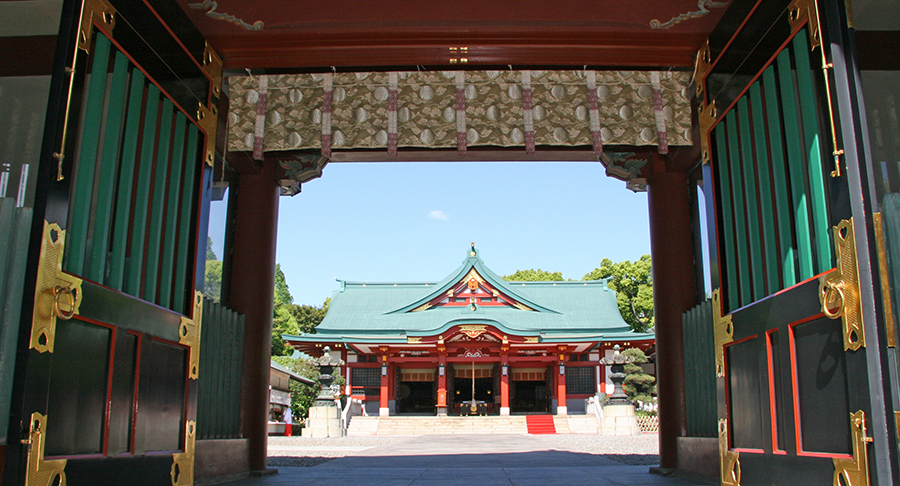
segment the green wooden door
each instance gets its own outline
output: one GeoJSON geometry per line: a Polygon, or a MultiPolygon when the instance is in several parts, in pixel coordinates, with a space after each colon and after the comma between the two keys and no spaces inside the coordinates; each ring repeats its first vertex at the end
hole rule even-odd
{"type": "Polygon", "coordinates": [[[881,362],[881,324],[873,298],[868,240],[872,231],[870,211],[865,207],[859,186],[866,173],[855,157],[855,133],[841,132],[842,117],[852,117],[852,110],[840,110],[836,103],[851,90],[840,82],[847,77],[843,62],[846,22],[840,2],[784,2],[734,3],[698,57],[696,78],[704,163],[710,164],[712,177],[705,181],[715,201],[713,256],[714,280],[719,288],[713,293],[721,483],[730,485],[783,484],[889,484],[896,473],[896,443],[887,443],[893,427],[885,410],[881,362]]]}
{"type": "Polygon", "coordinates": [[[30,270],[33,275],[34,307],[25,327],[31,334],[19,345],[28,358],[20,363],[21,375],[13,405],[13,420],[20,424],[11,437],[7,458],[4,484],[28,484],[65,479],[66,484],[192,484],[202,301],[194,289],[198,237],[206,240],[199,222],[204,207],[203,184],[212,158],[221,63],[173,2],[65,1],[43,153],[38,178],[30,270]]]}

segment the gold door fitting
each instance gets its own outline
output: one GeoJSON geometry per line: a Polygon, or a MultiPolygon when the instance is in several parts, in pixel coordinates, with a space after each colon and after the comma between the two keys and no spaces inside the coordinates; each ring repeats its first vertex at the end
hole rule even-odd
{"type": "Polygon", "coordinates": [[[867,443],[873,442],[873,438],[867,436],[864,411],[861,410],[850,414],[851,424],[851,431],[853,435],[853,459],[837,458],[833,459],[835,470],[833,478],[833,486],[869,486],[867,443]]]}
{"type": "Polygon", "coordinates": [[[854,226],[852,217],[833,227],[837,264],[836,268],[820,276],[819,297],[823,313],[830,319],[842,319],[845,351],[858,349],[866,346],[866,340],[861,309],[854,226]]]}
{"type": "Polygon", "coordinates": [[[896,347],[896,324],[894,320],[890,283],[886,246],[884,234],[882,213],[876,211],[873,215],[873,222],[877,251],[884,320],[886,328],[886,339],[888,347],[896,347]]]}
{"type": "Polygon", "coordinates": [[[190,486],[194,484],[195,433],[196,429],[196,422],[192,420],[186,421],[185,433],[184,452],[180,453],[173,453],[173,463],[170,471],[171,481],[173,486],[190,486]]]}
{"type": "Polygon", "coordinates": [[[203,70],[210,79],[212,96],[215,98],[220,98],[220,87],[222,82],[223,62],[221,58],[211,46],[206,41],[202,62],[202,66],[203,70]]]}
{"type": "Polygon", "coordinates": [[[67,463],[67,459],[44,460],[45,436],[47,417],[36,412],[31,415],[30,431],[28,441],[29,447],[27,455],[27,467],[25,477],[25,486],[46,486],[54,484],[61,486],[66,486],[66,476],[64,470],[67,463]],[[58,482],[54,483],[55,478],[59,478],[58,482]]]}
{"type": "Polygon", "coordinates": [[[204,131],[206,135],[204,145],[204,160],[208,166],[213,167],[214,162],[216,138],[218,122],[218,111],[216,105],[212,104],[208,109],[200,102],[197,112],[197,119],[199,127],[204,131]]]}
{"type": "Polygon", "coordinates": [[[716,377],[725,377],[724,345],[733,341],[733,335],[734,329],[731,315],[723,315],[723,309],[721,299],[721,289],[714,289],[712,296],[712,300],[714,316],[714,331],[716,351],[716,377]]]}
{"type": "Polygon", "coordinates": [[[192,310],[192,319],[182,316],[179,328],[179,343],[188,346],[190,350],[190,357],[189,378],[194,380],[198,379],[199,358],[203,304],[203,294],[200,292],[195,292],[192,310]]]}
{"type": "Polygon", "coordinates": [[[700,130],[700,136],[702,152],[702,159],[704,165],[711,161],[711,136],[710,132],[716,121],[717,115],[717,111],[715,101],[708,105],[704,102],[700,105],[698,113],[698,119],[700,130]]]}
{"type": "Polygon", "coordinates": [[[729,451],[727,419],[719,419],[718,424],[718,438],[720,457],[720,484],[723,486],[740,486],[741,472],[739,457],[739,451],[729,451]]]}
{"type": "Polygon", "coordinates": [[[57,319],[68,320],[78,314],[82,298],[82,279],[63,272],[62,263],[65,241],[65,232],[56,224],[51,224],[45,221],[40,255],[35,294],[31,337],[29,348],[42,352],[53,352],[57,319]]]}

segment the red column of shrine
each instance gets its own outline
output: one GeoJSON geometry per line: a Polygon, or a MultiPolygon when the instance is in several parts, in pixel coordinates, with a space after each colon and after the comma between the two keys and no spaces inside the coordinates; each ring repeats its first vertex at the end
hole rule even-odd
{"type": "Polygon", "coordinates": [[[500,392],[501,393],[500,410],[500,415],[505,416],[510,415],[509,394],[509,374],[510,372],[508,362],[508,354],[503,352],[501,360],[500,392]]]}
{"type": "Polygon", "coordinates": [[[567,415],[567,392],[566,387],[565,364],[565,355],[560,354],[559,366],[557,378],[557,415],[567,415]]]}
{"type": "Polygon", "coordinates": [[[265,471],[267,467],[267,450],[271,341],[274,295],[275,262],[279,191],[274,161],[265,161],[256,174],[244,174],[240,176],[237,197],[229,306],[235,311],[245,316],[241,390],[242,436],[248,439],[249,465],[251,471],[265,471]]]}
{"type": "Polygon", "coordinates": [[[657,373],[659,416],[660,467],[677,468],[677,438],[686,434],[686,413],[684,381],[684,363],[682,314],[696,304],[693,242],[689,189],[687,173],[667,170],[664,156],[654,155],[653,174],[649,185],[648,194],[651,245],[655,327],[657,346],[657,373]]]}
{"type": "Polygon", "coordinates": [[[387,356],[382,356],[381,372],[380,401],[379,416],[389,416],[389,401],[388,397],[389,383],[388,376],[389,378],[389,372],[387,360],[387,356]]]}
{"type": "Polygon", "coordinates": [[[442,353],[439,355],[438,378],[437,405],[437,414],[441,416],[447,415],[447,388],[446,365],[446,355],[442,353]]]}

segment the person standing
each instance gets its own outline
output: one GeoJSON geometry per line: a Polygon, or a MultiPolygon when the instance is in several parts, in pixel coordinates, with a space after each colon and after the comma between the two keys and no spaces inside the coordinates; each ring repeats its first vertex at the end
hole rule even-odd
{"type": "Polygon", "coordinates": [[[290,407],[286,407],[283,414],[284,421],[285,423],[284,436],[292,436],[292,412],[290,407]]]}

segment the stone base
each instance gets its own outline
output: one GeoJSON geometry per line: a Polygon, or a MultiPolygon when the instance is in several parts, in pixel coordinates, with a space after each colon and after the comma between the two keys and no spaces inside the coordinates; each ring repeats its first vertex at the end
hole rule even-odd
{"type": "Polygon", "coordinates": [[[310,407],[309,414],[308,426],[303,428],[302,433],[303,437],[323,438],[332,437],[342,437],[344,433],[341,425],[340,412],[337,407],[310,407]]]}
{"type": "Polygon", "coordinates": [[[500,407],[500,412],[498,413],[502,416],[509,416],[511,412],[510,407],[500,407]]]}
{"type": "Polygon", "coordinates": [[[634,405],[607,405],[603,407],[603,416],[600,428],[600,435],[640,435],[642,432],[635,415],[634,405]]]}
{"type": "Polygon", "coordinates": [[[568,407],[566,406],[558,406],[557,409],[556,415],[563,416],[569,415],[568,414],[568,407]]]}
{"type": "Polygon", "coordinates": [[[443,406],[438,406],[437,409],[437,416],[446,416],[447,414],[447,407],[443,406]]]}
{"type": "Polygon", "coordinates": [[[390,410],[391,409],[382,407],[383,408],[379,408],[379,416],[383,417],[387,417],[390,416],[390,410]]]}

